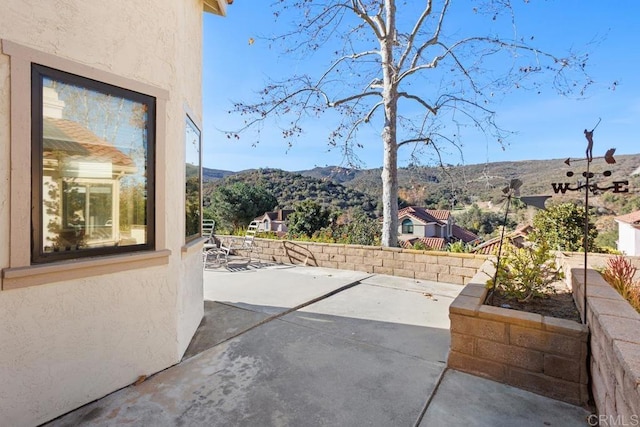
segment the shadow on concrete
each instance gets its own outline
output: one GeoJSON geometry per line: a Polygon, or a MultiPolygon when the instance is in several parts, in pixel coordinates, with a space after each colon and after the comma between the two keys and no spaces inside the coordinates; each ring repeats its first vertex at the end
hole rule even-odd
{"type": "Polygon", "coordinates": [[[204,315],[181,361],[183,361],[236,336],[256,326],[272,316],[261,312],[253,311],[214,301],[204,301],[204,315]]]}
{"type": "Polygon", "coordinates": [[[312,266],[317,267],[318,263],[313,253],[305,247],[294,243],[289,241],[283,241],[283,246],[287,257],[290,263],[295,265],[312,266]]]}
{"type": "Polygon", "coordinates": [[[263,261],[246,257],[236,256],[230,256],[226,262],[222,261],[213,261],[205,264],[205,270],[211,272],[236,272],[256,270],[271,268],[292,268],[295,266],[263,261]]]}

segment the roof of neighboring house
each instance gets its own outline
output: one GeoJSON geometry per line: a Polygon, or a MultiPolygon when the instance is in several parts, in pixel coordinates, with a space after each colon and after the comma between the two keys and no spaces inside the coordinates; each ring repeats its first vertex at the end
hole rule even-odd
{"type": "Polygon", "coordinates": [[[60,151],[65,153],[70,157],[78,157],[84,160],[108,160],[114,165],[118,166],[135,168],[135,164],[131,157],[126,155],[112,144],[100,138],[88,129],[76,122],[70,120],[45,117],[43,120],[43,152],[49,152],[60,151]]]}
{"type": "Polygon", "coordinates": [[[411,239],[401,242],[401,246],[408,249],[412,248],[415,243],[420,242],[424,244],[428,248],[436,250],[442,250],[446,248],[447,243],[444,238],[432,237],[423,237],[421,238],[417,238],[411,239]]]}
{"type": "MultiPolygon", "coordinates": [[[[447,210],[434,210],[416,206],[411,206],[399,210],[398,215],[399,219],[405,216],[408,216],[425,224],[432,223],[436,223],[444,227],[451,218],[451,213],[447,210]]],[[[452,227],[452,234],[454,238],[463,241],[465,244],[479,240],[479,237],[473,233],[457,225],[453,224],[452,227]]],[[[429,246],[436,248],[430,244],[423,242],[429,246]]],[[[446,245],[446,242],[440,246],[446,245]]]]}
{"type": "Polygon", "coordinates": [[[410,206],[399,210],[398,217],[401,218],[404,216],[409,216],[420,221],[424,223],[431,223],[435,222],[440,223],[445,222],[449,219],[451,215],[449,211],[445,210],[433,210],[420,207],[416,206],[410,206]]]}
{"type": "Polygon", "coordinates": [[[267,218],[271,221],[285,221],[290,214],[295,211],[291,209],[281,209],[279,210],[266,212],[258,217],[255,218],[256,221],[262,221],[267,218]]]}
{"type": "MultiPolygon", "coordinates": [[[[534,228],[530,225],[523,225],[518,227],[512,232],[505,235],[505,241],[509,241],[517,247],[522,247],[521,239],[522,241],[534,228]]],[[[471,251],[474,253],[484,254],[488,255],[496,253],[498,251],[500,240],[500,235],[487,241],[478,246],[471,251]]]]}
{"type": "Polygon", "coordinates": [[[454,224],[452,227],[452,233],[455,238],[460,240],[466,243],[477,241],[480,239],[477,235],[459,226],[454,224]]]}
{"type": "Polygon", "coordinates": [[[640,226],[640,210],[636,211],[628,214],[615,217],[614,219],[619,222],[630,224],[634,226],[640,226]]]}

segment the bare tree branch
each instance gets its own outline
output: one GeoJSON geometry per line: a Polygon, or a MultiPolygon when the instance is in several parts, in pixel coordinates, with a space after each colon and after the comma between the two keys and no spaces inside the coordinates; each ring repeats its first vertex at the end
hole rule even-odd
{"type": "Polygon", "coordinates": [[[366,22],[375,34],[378,39],[384,37],[384,26],[381,27],[378,19],[380,15],[376,15],[373,19],[367,14],[365,7],[360,0],[351,0],[351,10],[365,22],[366,22]]]}
{"type": "Polygon", "coordinates": [[[333,107],[335,107],[348,102],[354,100],[369,96],[376,95],[382,97],[382,93],[375,91],[371,91],[373,92],[366,92],[354,95],[338,100],[328,103],[328,106],[333,107]]]}
{"type": "Polygon", "coordinates": [[[400,97],[414,100],[422,105],[433,114],[436,115],[438,110],[437,107],[434,107],[430,105],[420,97],[415,95],[409,94],[406,92],[399,92],[398,95],[400,97]]]}
{"type": "Polygon", "coordinates": [[[425,41],[417,50],[410,65],[409,69],[416,67],[421,57],[422,53],[426,48],[435,44],[439,41],[439,39],[446,12],[449,6],[450,0],[446,0],[441,11],[437,26],[431,38],[425,41]]]}
{"type": "Polygon", "coordinates": [[[465,129],[476,129],[495,138],[502,147],[506,131],[498,126],[492,106],[494,91],[538,88],[551,77],[551,84],[561,94],[581,92],[592,82],[585,72],[586,57],[571,54],[565,57],[538,49],[517,38],[514,13],[509,0],[486,0],[473,7],[480,18],[487,16],[487,30],[458,38],[450,0],[402,3],[402,7],[396,7],[396,0],[278,0],[278,12],[293,13],[298,21],[293,30],[270,40],[289,41],[289,48],[322,57],[327,65],[317,70],[316,63],[299,63],[311,76],[294,77],[267,86],[256,103],[236,103],[233,109],[248,117],[240,131],[250,128],[270,125],[271,115],[290,147],[292,140],[300,136],[306,119],[334,111],[341,117],[330,116],[332,128],[327,131],[330,147],[339,147],[349,163],[358,162],[355,149],[365,145],[359,138],[364,125],[372,122],[380,128],[383,156],[383,246],[394,246],[397,240],[398,149],[414,144],[412,157],[427,149],[434,152],[441,161],[446,147],[455,147],[461,154],[465,129]],[[503,12],[510,13],[510,22],[495,21],[503,12]],[[405,107],[404,99],[413,101],[423,108],[405,107]]]}

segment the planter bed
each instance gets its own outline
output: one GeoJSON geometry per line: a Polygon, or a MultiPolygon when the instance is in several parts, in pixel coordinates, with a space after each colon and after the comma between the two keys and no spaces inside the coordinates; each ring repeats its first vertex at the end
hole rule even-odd
{"type": "Polygon", "coordinates": [[[589,398],[587,366],[588,326],[574,321],[509,309],[484,305],[488,290],[485,286],[493,268],[491,262],[486,262],[450,306],[451,334],[451,347],[448,360],[449,367],[577,405],[586,406],[589,398]]]}

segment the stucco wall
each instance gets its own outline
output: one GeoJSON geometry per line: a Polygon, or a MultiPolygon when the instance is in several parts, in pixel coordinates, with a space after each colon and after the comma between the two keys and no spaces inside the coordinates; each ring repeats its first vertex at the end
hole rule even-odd
{"type": "Polygon", "coordinates": [[[623,223],[619,223],[619,228],[618,247],[617,249],[629,256],[636,256],[640,255],[640,230],[636,229],[629,224],[623,223]]]}
{"type": "Polygon", "coordinates": [[[413,227],[414,227],[412,234],[402,234],[402,226],[399,227],[399,233],[398,238],[401,240],[409,240],[411,239],[425,237],[428,231],[424,224],[419,224],[414,221],[413,227]]]}
{"type": "MultiPolygon", "coordinates": [[[[7,266],[9,262],[9,247],[8,247],[10,227],[9,221],[10,215],[9,209],[10,181],[10,146],[9,142],[10,134],[10,129],[9,125],[10,115],[9,59],[7,56],[0,54],[0,266],[7,266]]],[[[0,18],[0,25],[3,25],[3,14],[0,18]]],[[[1,28],[0,30],[0,37],[4,36],[1,28]]]]}
{"type": "MultiPolygon", "coordinates": [[[[198,247],[184,249],[184,119],[186,109],[192,113],[197,124],[201,118],[201,60],[202,6],[201,1],[151,0],[113,0],[108,2],[69,0],[53,2],[34,0],[7,0],[0,15],[0,39],[166,91],[166,110],[156,123],[167,145],[157,153],[157,240],[171,253],[163,265],[120,271],[117,265],[95,271],[100,275],[16,289],[0,291],[0,412],[3,425],[19,426],[39,424],[133,382],[138,376],[151,374],[178,362],[199,322],[203,312],[201,256],[198,247]]],[[[10,57],[0,53],[0,269],[8,269],[11,257],[10,232],[25,224],[10,224],[10,133],[30,125],[24,122],[10,123],[11,103],[30,94],[10,94],[10,57]]]]}

